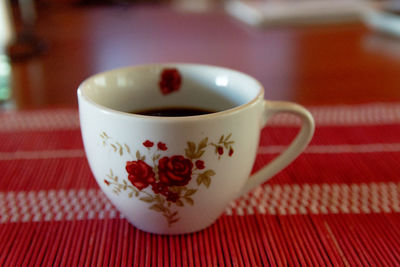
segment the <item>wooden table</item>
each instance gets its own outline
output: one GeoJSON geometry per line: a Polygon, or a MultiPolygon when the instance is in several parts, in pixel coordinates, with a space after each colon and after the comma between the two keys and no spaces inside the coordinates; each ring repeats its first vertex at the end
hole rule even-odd
{"type": "Polygon", "coordinates": [[[95,73],[119,67],[152,62],[192,62],[225,66],[245,72],[259,79],[266,88],[266,97],[275,100],[291,100],[306,105],[345,104],[400,100],[400,53],[398,49],[400,41],[377,33],[360,24],[306,27],[278,27],[267,29],[259,29],[244,24],[232,18],[221,10],[214,10],[207,13],[183,13],[164,6],[139,5],[125,6],[79,6],[78,5],[42,5],[39,9],[37,32],[49,45],[46,53],[28,60],[12,63],[12,89],[13,99],[18,109],[26,109],[77,105],[76,90],[79,84],[87,77],[95,73]]]}

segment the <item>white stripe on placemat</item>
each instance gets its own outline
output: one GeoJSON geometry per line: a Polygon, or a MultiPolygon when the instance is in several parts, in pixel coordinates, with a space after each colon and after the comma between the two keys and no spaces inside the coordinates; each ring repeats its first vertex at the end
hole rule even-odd
{"type": "MultiPolygon", "coordinates": [[[[372,103],[374,104],[354,105],[332,106],[308,107],[308,109],[312,114],[317,126],[342,125],[366,125],[385,124],[400,123],[400,103],[372,103]]],[[[271,124],[285,125],[287,123],[292,124],[298,120],[295,116],[284,114],[275,120],[272,117],[271,124]]]]}
{"type": "MultiPolygon", "coordinates": [[[[400,143],[390,143],[386,144],[381,143],[377,144],[366,144],[352,145],[348,144],[338,145],[309,145],[303,153],[314,154],[325,154],[348,153],[365,153],[388,152],[400,152],[400,143]]],[[[32,151],[0,152],[0,160],[36,159],[65,158],[74,158],[85,157],[85,151],[82,149],[64,149],[62,150],[54,150],[32,151]]],[[[270,146],[263,146],[258,148],[258,154],[274,154],[283,152],[288,146],[272,145],[270,146]]]]}
{"type": "MultiPolygon", "coordinates": [[[[229,216],[240,216],[256,214],[284,215],[305,214],[326,214],[349,213],[353,214],[368,213],[385,213],[400,212],[400,183],[372,183],[370,184],[323,184],[264,185],[245,196],[231,203],[225,210],[225,214],[229,216]]],[[[99,219],[123,217],[111,204],[102,192],[96,189],[81,189],[75,190],[25,191],[0,193],[0,223],[15,222],[68,220],[99,219]]]]}
{"type": "Polygon", "coordinates": [[[18,112],[12,111],[0,113],[0,132],[28,131],[36,130],[43,131],[60,130],[79,129],[79,122],[78,113],[76,109],[53,109],[55,110],[27,111],[22,111],[18,112]]]}
{"type": "Polygon", "coordinates": [[[252,192],[238,200],[233,202],[226,210],[226,214],[230,215],[235,214],[240,215],[257,214],[255,213],[268,214],[278,214],[282,215],[291,214],[325,214],[348,213],[358,214],[359,213],[381,213],[400,212],[400,183],[372,183],[368,184],[326,184],[300,185],[296,184],[292,185],[268,185],[258,188],[252,192]]]}
{"type": "Polygon", "coordinates": [[[4,152],[0,152],[0,160],[8,160],[29,159],[39,159],[62,158],[71,158],[84,157],[85,153],[83,149],[63,149],[61,150],[54,150],[32,151],[26,151],[4,152]]]}
{"type": "MultiPolygon", "coordinates": [[[[376,144],[353,144],[331,145],[309,145],[303,153],[316,154],[324,154],[347,153],[365,153],[388,152],[396,152],[400,151],[400,143],[386,143],[388,144],[381,143],[376,144]]],[[[280,153],[284,151],[288,146],[270,145],[272,146],[263,146],[258,148],[258,154],[271,154],[280,153]]]]}
{"type": "MultiPolygon", "coordinates": [[[[318,126],[335,125],[364,125],[385,124],[400,123],[400,103],[375,103],[370,104],[347,106],[335,106],[308,107],[314,118],[318,126]]],[[[56,109],[52,110],[33,111],[13,112],[6,112],[0,113],[0,132],[39,130],[54,130],[79,129],[79,124],[78,111],[75,109],[56,109]]],[[[298,124],[298,120],[295,116],[287,114],[282,114],[272,118],[269,125],[286,125],[290,126],[298,124]]]]}

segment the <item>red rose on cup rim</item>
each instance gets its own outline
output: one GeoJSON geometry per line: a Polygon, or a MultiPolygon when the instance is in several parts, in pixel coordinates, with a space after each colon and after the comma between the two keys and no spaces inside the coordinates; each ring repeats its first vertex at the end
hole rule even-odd
{"type": "Polygon", "coordinates": [[[189,183],[191,179],[193,164],[189,159],[187,159],[180,155],[176,155],[171,157],[164,157],[159,160],[158,171],[160,181],[165,184],[169,186],[183,186],[189,183]]]}
{"type": "Polygon", "coordinates": [[[126,171],[129,173],[128,178],[131,183],[140,190],[155,182],[155,175],[152,168],[143,161],[139,160],[137,161],[130,161],[126,162],[126,171]]]}
{"type": "Polygon", "coordinates": [[[159,83],[160,91],[161,89],[162,94],[168,94],[173,92],[179,90],[182,81],[181,76],[179,72],[176,68],[167,68],[162,71],[161,75],[161,79],[159,83]]]}

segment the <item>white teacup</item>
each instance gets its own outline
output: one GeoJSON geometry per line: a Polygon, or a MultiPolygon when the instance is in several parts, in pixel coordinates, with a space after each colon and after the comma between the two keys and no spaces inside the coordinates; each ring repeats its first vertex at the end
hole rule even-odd
{"type": "Polygon", "coordinates": [[[92,171],[100,187],[115,206],[127,219],[131,224],[144,231],[161,234],[183,234],[201,230],[212,224],[223,212],[228,203],[269,179],[285,167],[299,155],[309,142],[314,132],[314,123],[311,115],[306,109],[293,103],[264,101],[264,87],[253,78],[237,71],[213,66],[190,64],[152,64],[119,69],[95,75],[82,83],[78,90],[79,109],[81,129],[86,153],[92,171]],[[258,147],[260,132],[272,115],[282,112],[293,113],[301,118],[302,126],[297,136],[284,153],[250,177],[258,147]],[[203,115],[174,117],[166,117],[132,114],[127,112],[164,108],[183,107],[208,109],[215,112],[203,115]]]}

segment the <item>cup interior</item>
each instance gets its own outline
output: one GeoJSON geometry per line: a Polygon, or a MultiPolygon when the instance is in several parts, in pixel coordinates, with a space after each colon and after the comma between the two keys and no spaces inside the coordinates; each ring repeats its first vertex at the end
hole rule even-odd
{"type": "Polygon", "coordinates": [[[263,94],[263,87],[257,80],[243,73],[233,70],[213,66],[189,64],[154,64],[123,68],[94,75],[82,83],[78,90],[82,97],[101,106],[117,111],[134,113],[138,111],[162,108],[186,107],[204,109],[216,112],[227,110],[247,104],[263,94]],[[163,85],[173,85],[168,90],[162,89],[163,85]],[[174,73],[172,77],[164,76],[165,72],[174,73]],[[179,74],[178,83],[176,73],[179,74]]]}

